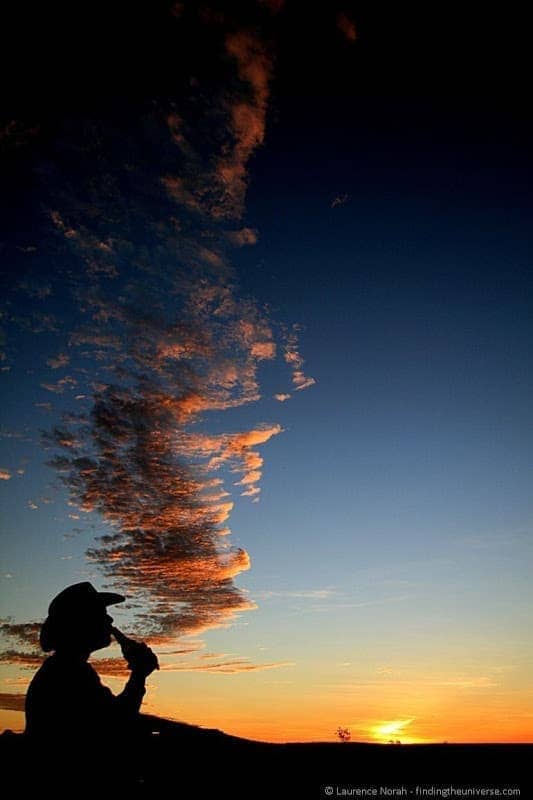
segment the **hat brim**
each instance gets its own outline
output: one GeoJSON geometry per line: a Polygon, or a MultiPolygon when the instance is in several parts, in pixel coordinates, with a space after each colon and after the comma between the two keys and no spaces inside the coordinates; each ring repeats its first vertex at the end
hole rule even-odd
{"type": "Polygon", "coordinates": [[[107,592],[98,592],[98,600],[105,606],[113,605],[124,602],[126,598],[120,594],[107,592]]]}

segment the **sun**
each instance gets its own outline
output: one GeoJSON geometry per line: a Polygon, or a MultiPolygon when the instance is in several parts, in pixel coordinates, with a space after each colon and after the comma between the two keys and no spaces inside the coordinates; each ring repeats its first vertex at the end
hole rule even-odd
{"type": "Polygon", "coordinates": [[[412,737],[403,738],[403,731],[413,722],[415,718],[411,718],[394,720],[381,723],[373,727],[371,731],[374,738],[382,742],[387,742],[393,739],[399,739],[400,735],[405,742],[413,742],[417,740],[412,737]]]}

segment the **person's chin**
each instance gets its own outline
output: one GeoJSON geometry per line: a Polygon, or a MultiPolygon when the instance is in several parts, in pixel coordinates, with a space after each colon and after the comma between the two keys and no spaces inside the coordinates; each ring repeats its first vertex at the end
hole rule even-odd
{"type": "Polygon", "coordinates": [[[107,635],[102,637],[94,648],[95,650],[100,649],[107,647],[111,644],[111,635],[109,634],[107,635]]]}

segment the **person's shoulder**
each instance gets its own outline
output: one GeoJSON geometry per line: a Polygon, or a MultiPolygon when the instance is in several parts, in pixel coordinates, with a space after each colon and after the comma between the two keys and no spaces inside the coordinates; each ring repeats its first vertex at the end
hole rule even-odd
{"type": "Polygon", "coordinates": [[[52,655],[45,658],[34,675],[34,679],[44,677],[48,675],[53,673],[57,668],[55,656],[52,655]]]}
{"type": "Polygon", "coordinates": [[[94,680],[98,680],[97,674],[91,665],[84,660],[74,659],[57,654],[53,654],[45,659],[35,677],[43,680],[60,679],[68,677],[71,679],[94,680]]]}
{"type": "Polygon", "coordinates": [[[53,683],[61,679],[57,669],[57,665],[54,656],[48,656],[43,662],[33,676],[28,688],[28,696],[32,697],[39,693],[49,686],[53,683]]]}

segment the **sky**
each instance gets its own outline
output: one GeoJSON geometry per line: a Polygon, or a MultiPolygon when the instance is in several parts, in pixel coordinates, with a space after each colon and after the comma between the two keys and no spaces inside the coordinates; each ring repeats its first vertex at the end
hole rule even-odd
{"type": "MultiPolygon", "coordinates": [[[[49,602],[64,586],[84,580],[120,591],[129,599],[113,613],[118,626],[150,643],[161,659],[142,708],[148,712],[265,741],[332,741],[339,726],[349,728],[353,740],[380,742],[532,742],[533,736],[531,533],[531,112],[525,95],[529,56],[523,19],[470,18],[466,11],[380,11],[363,3],[306,4],[266,0],[247,4],[157,3],[70,11],[12,10],[12,51],[2,56],[15,74],[2,122],[2,416],[0,439],[2,650],[0,654],[0,725],[21,731],[25,688],[43,657],[36,639],[49,602]]],[[[118,692],[126,675],[117,647],[92,657],[104,681],[118,692]]]]}

